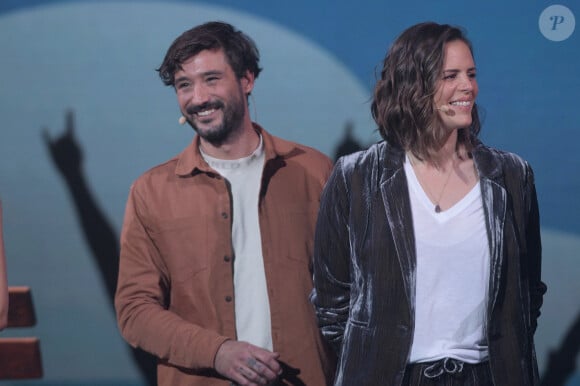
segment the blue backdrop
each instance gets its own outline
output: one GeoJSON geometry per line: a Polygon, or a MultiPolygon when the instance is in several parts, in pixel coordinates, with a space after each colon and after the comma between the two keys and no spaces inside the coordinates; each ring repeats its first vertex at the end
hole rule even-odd
{"type": "MultiPolygon", "coordinates": [[[[192,139],[193,131],[176,123],[179,113],[173,91],[163,86],[155,71],[172,39],[186,29],[203,22],[217,19],[231,22],[253,37],[261,51],[264,70],[257,82],[251,106],[253,118],[275,134],[319,148],[332,157],[348,125],[353,125],[355,138],[364,146],[378,139],[369,111],[369,99],[375,78],[375,72],[392,40],[405,28],[417,22],[430,20],[464,26],[474,45],[480,91],[478,102],[483,111],[483,140],[490,145],[516,152],[531,162],[535,170],[541,211],[544,252],[544,277],[549,287],[536,339],[541,371],[545,368],[550,350],[558,346],[579,312],[580,240],[580,158],[576,149],[580,138],[580,76],[580,46],[574,18],[580,11],[578,2],[573,0],[555,2],[535,0],[492,1],[469,4],[464,1],[308,1],[274,2],[265,0],[241,1],[29,1],[5,0],[0,3],[0,195],[4,208],[5,237],[10,285],[31,285],[39,322],[32,330],[3,331],[0,336],[40,336],[46,377],[41,380],[18,382],[22,384],[56,385],[69,384],[140,384],[140,377],[117,330],[109,299],[80,225],[70,192],[52,160],[42,130],[54,141],[64,135],[65,109],[75,110],[74,139],[83,155],[81,168],[93,198],[118,235],[129,185],[140,173],[178,153],[192,139]]],[[[569,385],[580,385],[578,375],[569,380],[569,385]]]]}

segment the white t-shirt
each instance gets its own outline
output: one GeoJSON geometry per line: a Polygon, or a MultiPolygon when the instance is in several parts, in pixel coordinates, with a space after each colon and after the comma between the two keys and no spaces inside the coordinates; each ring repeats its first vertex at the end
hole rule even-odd
{"type": "Polygon", "coordinates": [[[452,207],[439,213],[434,212],[434,206],[422,188],[407,158],[405,168],[409,189],[415,236],[417,257],[414,337],[410,358],[410,363],[432,361],[447,357],[458,359],[468,363],[477,363],[485,360],[488,356],[485,328],[489,275],[490,256],[479,182],[467,195],[452,207]]]}
{"type": "Polygon", "coordinates": [[[230,183],[233,209],[232,238],[234,253],[234,273],[235,315],[237,339],[269,350],[273,349],[271,330],[270,310],[263,259],[258,212],[259,194],[265,157],[262,139],[260,137],[260,145],[250,156],[235,160],[224,160],[213,158],[202,152],[203,159],[230,183]]]}

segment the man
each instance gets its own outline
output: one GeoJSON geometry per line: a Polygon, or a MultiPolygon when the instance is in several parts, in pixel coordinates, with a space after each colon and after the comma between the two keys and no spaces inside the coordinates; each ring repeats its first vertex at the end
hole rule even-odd
{"type": "Polygon", "coordinates": [[[312,285],[311,259],[314,229],[321,191],[332,166],[328,157],[310,148],[274,137],[249,119],[248,99],[260,70],[258,50],[251,39],[227,23],[210,22],[188,30],[174,41],[158,71],[164,83],[175,88],[180,109],[185,119],[197,133],[193,143],[175,158],[148,171],[133,184],[128,200],[121,238],[120,269],[115,303],[121,332],[129,343],[152,353],[159,358],[158,377],[159,385],[266,385],[305,385],[320,386],[330,383],[334,369],[317,327],[314,312],[308,298],[312,285]]]}

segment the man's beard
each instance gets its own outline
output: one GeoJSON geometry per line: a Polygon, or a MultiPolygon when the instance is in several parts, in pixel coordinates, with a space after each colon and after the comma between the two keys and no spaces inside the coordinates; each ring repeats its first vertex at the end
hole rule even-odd
{"type": "Polygon", "coordinates": [[[188,121],[197,134],[205,140],[215,146],[220,146],[237,131],[241,129],[245,111],[243,101],[237,98],[233,98],[226,104],[219,100],[209,102],[196,106],[188,108],[187,113],[193,115],[200,111],[211,109],[222,110],[222,122],[206,128],[200,128],[193,119],[188,121]]]}

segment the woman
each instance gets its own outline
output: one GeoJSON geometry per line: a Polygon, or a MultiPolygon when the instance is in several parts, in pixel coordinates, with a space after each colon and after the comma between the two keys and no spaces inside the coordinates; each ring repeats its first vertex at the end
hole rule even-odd
{"type": "Polygon", "coordinates": [[[6,264],[4,250],[3,238],[2,223],[2,204],[0,200],[0,330],[2,330],[7,326],[8,312],[8,289],[7,285],[6,264]]]}
{"type": "Polygon", "coordinates": [[[313,300],[323,334],[340,357],[335,385],[534,385],[538,383],[533,337],[545,287],[540,278],[541,252],[538,209],[533,173],[528,163],[516,155],[487,147],[477,139],[480,128],[476,102],[478,88],[471,44],[459,28],[432,23],[421,23],[404,31],[388,51],[374,93],[372,113],[384,140],[365,151],[340,158],[323,193],[316,232],[313,300]]]}

